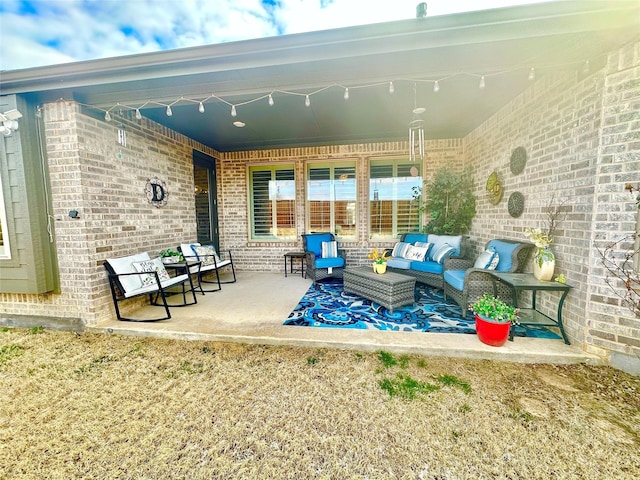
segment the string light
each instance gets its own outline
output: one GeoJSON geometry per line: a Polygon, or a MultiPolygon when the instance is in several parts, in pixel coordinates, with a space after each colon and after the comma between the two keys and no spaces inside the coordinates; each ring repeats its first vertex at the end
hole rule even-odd
{"type": "MultiPolygon", "coordinates": [[[[305,106],[309,107],[311,103],[310,97],[329,89],[338,87],[344,89],[343,98],[348,101],[350,94],[349,90],[353,88],[373,88],[381,86],[387,86],[389,94],[395,94],[395,81],[383,81],[369,84],[346,86],[334,83],[311,92],[305,93],[277,89],[249,100],[234,104],[225,99],[213,93],[204,98],[188,98],[181,96],[168,104],[161,101],[147,100],[137,105],[129,105],[117,103],[110,107],[103,108],[93,105],[85,106],[96,108],[104,112],[105,121],[111,121],[110,111],[117,107],[120,114],[126,110],[134,111],[135,119],[142,120],[141,110],[149,106],[165,107],[167,116],[172,116],[172,106],[181,102],[187,102],[197,104],[199,113],[204,113],[205,103],[211,100],[217,100],[231,107],[231,116],[237,117],[236,107],[250,104],[266,98],[270,107],[275,104],[273,96],[275,92],[287,95],[305,96],[305,106]]],[[[397,81],[416,83],[429,83],[433,85],[433,92],[438,93],[440,89],[440,82],[452,78],[463,76],[469,76],[480,77],[478,88],[483,90],[486,86],[486,76],[470,72],[458,72],[435,80],[429,79],[413,79],[407,78],[397,79],[397,81]]],[[[562,67],[566,68],[572,67],[584,74],[590,73],[590,60],[568,64],[558,65],[544,65],[548,69],[562,67]]],[[[519,67],[487,74],[491,77],[512,73],[523,69],[525,67],[519,67]]],[[[536,78],[535,67],[526,67],[530,82],[536,78]]]]}

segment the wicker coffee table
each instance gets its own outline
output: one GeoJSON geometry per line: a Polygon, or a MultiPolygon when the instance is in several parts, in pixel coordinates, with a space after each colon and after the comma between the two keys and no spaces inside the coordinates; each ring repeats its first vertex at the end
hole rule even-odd
{"type": "Polygon", "coordinates": [[[407,305],[413,304],[415,300],[415,278],[410,276],[392,272],[388,272],[383,274],[378,274],[373,271],[371,267],[357,267],[345,269],[343,278],[344,284],[343,290],[348,293],[353,293],[370,300],[376,302],[385,307],[392,312],[396,308],[407,305]]]}

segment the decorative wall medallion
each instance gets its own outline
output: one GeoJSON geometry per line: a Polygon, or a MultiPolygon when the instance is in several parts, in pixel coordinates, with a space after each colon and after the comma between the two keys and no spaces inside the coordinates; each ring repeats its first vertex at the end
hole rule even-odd
{"type": "Polygon", "coordinates": [[[520,146],[514,149],[511,155],[510,163],[510,167],[511,171],[514,175],[520,174],[524,169],[526,164],[527,158],[527,153],[525,148],[520,146]]]}
{"type": "Polygon", "coordinates": [[[519,192],[515,192],[510,195],[508,202],[508,209],[509,213],[512,217],[516,218],[520,217],[523,212],[524,208],[524,195],[519,192]]]}
{"type": "Polygon", "coordinates": [[[497,172],[495,171],[490,174],[487,180],[486,185],[486,191],[487,191],[490,203],[494,205],[498,204],[502,198],[503,194],[503,188],[502,183],[497,172]]]}
{"type": "Polygon", "coordinates": [[[169,193],[165,182],[156,177],[148,179],[145,188],[145,194],[149,202],[153,205],[158,208],[165,206],[168,202],[169,193]]]}

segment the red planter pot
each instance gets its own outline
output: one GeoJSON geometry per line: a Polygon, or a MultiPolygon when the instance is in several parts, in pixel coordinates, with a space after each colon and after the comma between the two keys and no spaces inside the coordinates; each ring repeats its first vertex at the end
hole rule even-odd
{"type": "Polygon", "coordinates": [[[476,325],[476,332],[478,337],[482,342],[491,346],[501,346],[505,344],[509,336],[511,324],[510,322],[504,323],[498,323],[488,319],[475,315],[476,325]]]}

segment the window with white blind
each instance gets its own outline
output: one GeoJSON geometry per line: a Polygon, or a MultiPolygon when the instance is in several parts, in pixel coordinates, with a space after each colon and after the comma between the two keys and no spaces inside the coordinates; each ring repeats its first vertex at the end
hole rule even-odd
{"type": "Polygon", "coordinates": [[[356,169],[355,162],[346,163],[342,162],[338,164],[323,163],[319,164],[309,164],[307,172],[307,230],[311,232],[316,231],[331,232],[342,238],[355,238],[356,234],[356,169]]]}
{"type": "Polygon", "coordinates": [[[296,238],[295,213],[295,188],[294,169],[293,165],[262,166],[250,167],[249,172],[250,181],[251,213],[251,238],[255,240],[287,240],[296,238]]]}
{"type": "Polygon", "coordinates": [[[413,187],[422,187],[422,181],[420,164],[406,160],[373,160],[370,164],[369,206],[370,234],[370,239],[385,239],[396,238],[399,234],[412,231],[419,231],[421,227],[421,216],[418,209],[419,203],[413,196],[413,187]]]}

